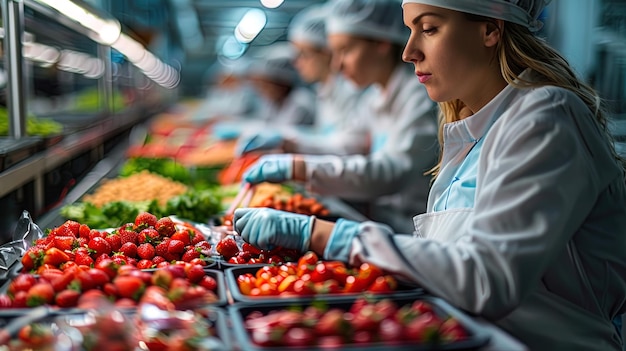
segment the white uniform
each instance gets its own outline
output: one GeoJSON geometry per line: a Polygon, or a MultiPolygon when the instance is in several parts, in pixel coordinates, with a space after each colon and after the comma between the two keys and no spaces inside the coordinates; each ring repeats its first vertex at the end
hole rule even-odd
{"type": "Polygon", "coordinates": [[[316,101],[315,94],[311,89],[304,87],[294,87],[283,102],[279,105],[264,100],[263,107],[259,110],[258,118],[268,122],[271,127],[279,127],[293,125],[313,125],[316,113],[316,101]]]}
{"type": "Polygon", "coordinates": [[[429,98],[425,89],[415,77],[410,65],[402,64],[393,73],[385,94],[379,89],[369,89],[367,93],[371,102],[369,106],[372,130],[375,147],[370,155],[330,156],[307,156],[305,160],[307,169],[307,184],[313,192],[323,195],[333,195],[347,200],[358,201],[370,201],[374,203],[371,209],[370,218],[389,224],[401,232],[413,232],[409,220],[414,214],[425,211],[430,178],[422,174],[436,164],[438,147],[437,138],[436,105],[429,98]]]}
{"type": "Polygon", "coordinates": [[[626,186],[622,169],[618,167],[604,138],[586,106],[572,92],[556,87],[518,89],[508,86],[478,113],[464,120],[446,125],[443,166],[429,196],[429,212],[415,218],[416,237],[392,234],[389,228],[371,222],[349,226],[349,222],[338,222],[335,230],[344,234],[330,236],[325,258],[350,259],[353,263],[366,260],[413,281],[458,307],[489,319],[522,341],[532,350],[621,350],[621,342],[611,320],[626,310],[626,186]],[[349,228],[359,233],[351,243],[340,242],[349,228]]]}
{"type": "Polygon", "coordinates": [[[341,76],[333,76],[331,80],[317,85],[317,111],[314,128],[300,132],[298,130],[285,132],[285,137],[297,140],[294,152],[299,154],[338,155],[363,154],[369,149],[369,142],[368,137],[369,133],[368,120],[361,110],[363,91],[358,88],[341,76]]]}

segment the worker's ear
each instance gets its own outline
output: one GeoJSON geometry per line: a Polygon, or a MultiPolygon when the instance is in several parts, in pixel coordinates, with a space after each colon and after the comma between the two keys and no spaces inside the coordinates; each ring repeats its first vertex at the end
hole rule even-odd
{"type": "Polygon", "coordinates": [[[377,43],[376,47],[380,54],[386,54],[390,53],[393,48],[393,45],[389,42],[385,41],[381,41],[377,43]]]}
{"type": "Polygon", "coordinates": [[[496,19],[496,20],[484,22],[481,30],[483,31],[483,42],[486,47],[492,47],[496,46],[501,39],[502,31],[504,24],[503,20],[496,19]]]}

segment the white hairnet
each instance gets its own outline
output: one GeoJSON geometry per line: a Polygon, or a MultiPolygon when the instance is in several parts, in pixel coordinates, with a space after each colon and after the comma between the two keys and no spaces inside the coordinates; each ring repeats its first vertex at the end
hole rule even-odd
{"type": "Polygon", "coordinates": [[[327,46],[326,33],[326,26],[325,22],[329,12],[328,7],[324,4],[310,6],[299,12],[294,16],[290,23],[288,30],[288,40],[307,43],[320,48],[327,46]]]}
{"type": "Polygon", "coordinates": [[[247,72],[251,75],[261,76],[273,81],[293,85],[299,82],[299,76],[293,64],[295,57],[295,52],[292,46],[287,43],[275,43],[270,46],[260,49],[255,53],[248,66],[247,72]]]}
{"type": "Polygon", "coordinates": [[[541,12],[551,0],[403,0],[402,5],[409,3],[424,4],[487,17],[499,19],[522,25],[526,27],[533,32],[540,30],[543,24],[538,19],[541,12]]]}
{"type": "Polygon", "coordinates": [[[406,44],[409,32],[403,22],[403,17],[400,8],[401,0],[335,0],[330,3],[330,13],[326,23],[327,34],[347,34],[388,41],[402,45],[406,44]]]}

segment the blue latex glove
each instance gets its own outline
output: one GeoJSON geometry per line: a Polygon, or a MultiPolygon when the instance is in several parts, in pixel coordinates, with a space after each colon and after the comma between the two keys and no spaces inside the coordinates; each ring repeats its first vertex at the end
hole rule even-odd
{"type": "Polygon", "coordinates": [[[238,138],[240,136],[242,129],[241,125],[238,123],[223,122],[215,124],[212,128],[212,135],[215,139],[220,140],[230,140],[238,138]]]}
{"type": "Polygon", "coordinates": [[[235,210],[233,220],[234,228],[242,237],[247,242],[262,249],[271,249],[275,247],[280,247],[299,250],[303,253],[309,249],[312,228],[315,217],[287,212],[266,208],[240,208],[235,210]]]}
{"type": "Polygon", "coordinates": [[[264,182],[280,183],[292,179],[293,171],[293,155],[289,154],[272,154],[268,155],[264,155],[245,172],[243,176],[243,181],[253,184],[264,182]]]}
{"type": "Polygon", "coordinates": [[[235,151],[237,156],[240,156],[247,153],[254,151],[265,150],[269,150],[277,148],[282,144],[283,138],[281,134],[273,131],[265,131],[248,137],[244,137],[240,138],[235,151]]]}

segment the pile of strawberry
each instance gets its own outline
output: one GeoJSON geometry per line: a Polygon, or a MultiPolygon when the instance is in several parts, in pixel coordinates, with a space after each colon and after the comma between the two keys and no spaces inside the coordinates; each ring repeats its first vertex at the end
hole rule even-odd
{"type": "Polygon", "coordinates": [[[261,346],[318,347],[322,349],[338,349],[345,345],[363,345],[372,346],[372,343],[380,343],[391,347],[405,345],[444,345],[465,340],[469,337],[469,333],[456,318],[438,314],[433,305],[423,300],[418,300],[411,303],[398,304],[390,299],[384,299],[373,303],[363,298],[359,298],[347,309],[314,305],[298,310],[291,309],[269,311],[268,315],[256,310],[245,316],[245,327],[251,337],[254,344],[261,346]]]}
{"type": "Polygon", "coordinates": [[[0,308],[21,308],[45,305],[67,308],[71,307],[90,308],[89,302],[95,297],[104,297],[121,307],[134,307],[139,302],[150,302],[168,309],[184,308],[191,304],[199,306],[217,301],[217,281],[205,272],[203,265],[180,261],[152,272],[143,270],[131,265],[118,266],[111,259],[103,260],[94,267],[71,265],[62,270],[57,268],[47,268],[37,275],[30,273],[21,273],[9,283],[6,294],[0,295],[0,308]]]}
{"type": "Polygon", "coordinates": [[[286,262],[291,262],[297,260],[300,254],[297,250],[289,249],[278,247],[271,250],[264,250],[244,241],[239,245],[233,236],[227,236],[220,240],[215,247],[216,252],[228,263],[233,264],[256,264],[261,263],[278,264],[286,262]]]}
{"type": "Polygon", "coordinates": [[[90,267],[98,265],[100,261],[109,259],[119,265],[129,264],[144,269],[162,267],[176,261],[189,262],[206,265],[206,257],[210,256],[211,245],[198,230],[187,224],[176,223],[169,217],[158,218],[152,214],[144,212],[138,215],[133,223],[126,224],[110,232],[101,230],[92,229],[84,224],[69,220],[57,227],[49,231],[48,235],[36,241],[33,246],[26,251],[21,261],[25,272],[36,272],[49,268],[63,268],[67,265],[74,265],[90,267]]]}

